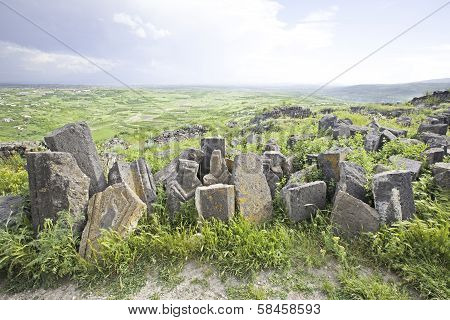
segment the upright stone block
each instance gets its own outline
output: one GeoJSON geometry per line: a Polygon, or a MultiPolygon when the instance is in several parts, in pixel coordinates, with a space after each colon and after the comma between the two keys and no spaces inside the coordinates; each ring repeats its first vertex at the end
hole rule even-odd
{"type": "Polygon", "coordinates": [[[235,191],[233,185],[215,184],[215,185],[199,187],[196,189],[195,196],[195,200],[196,208],[200,216],[206,219],[213,218],[224,221],[229,221],[233,216],[235,212],[235,191]]]}
{"type": "Polygon", "coordinates": [[[410,219],[415,213],[415,208],[412,184],[411,172],[406,170],[394,170],[373,175],[373,189],[375,208],[380,215],[380,222],[383,223],[389,224],[396,221],[410,219]]]}
{"type": "Polygon", "coordinates": [[[165,167],[159,171],[154,175],[155,182],[158,186],[158,184],[166,185],[175,179],[176,179],[179,160],[186,160],[193,161],[199,164],[201,164],[204,158],[204,152],[200,150],[192,148],[188,148],[182,152],[179,156],[174,159],[165,167]]]}
{"type": "Polygon", "coordinates": [[[203,179],[204,185],[208,186],[215,184],[228,184],[231,178],[231,174],[228,169],[225,159],[222,158],[221,150],[214,150],[211,156],[210,165],[210,173],[204,176],[203,179]]]}
{"type": "Polygon", "coordinates": [[[337,183],[340,177],[340,173],[339,162],[344,161],[349,151],[348,149],[336,149],[334,150],[330,150],[323,153],[319,154],[318,159],[318,167],[322,170],[325,180],[325,181],[329,182],[333,181],[337,183]]]}
{"type": "Polygon", "coordinates": [[[339,181],[337,185],[337,192],[341,191],[345,192],[358,199],[364,202],[366,201],[366,193],[365,186],[367,182],[366,174],[364,168],[354,163],[345,161],[339,163],[340,169],[340,177],[339,181]]]}
{"type": "Polygon", "coordinates": [[[203,162],[202,160],[200,171],[201,178],[203,178],[206,174],[210,173],[210,163],[213,151],[216,150],[220,150],[222,157],[225,157],[225,138],[217,137],[212,137],[208,138],[201,138],[201,149],[204,154],[203,162]]]}
{"type": "Polygon", "coordinates": [[[60,152],[31,152],[26,155],[27,161],[27,167],[29,182],[32,221],[33,227],[36,232],[43,227],[45,219],[57,220],[59,212],[66,210],[70,212],[74,218],[75,222],[75,232],[81,232],[85,222],[85,213],[89,198],[89,192],[90,180],[79,168],[75,159],[70,153],[60,152]]]}
{"type": "Polygon", "coordinates": [[[81,256],[87,258],[91,257],[93,248],[95,250],[98,248],[97,241],[101,234],[101,229],[108,229],[116,231],[120,235],[124,236],[134,229],[142,216],[146,209],[146,205],[139,198],[125,183],[118,183],[108,187],[102,192],[97,193],[89,200],[88,213],[88,221],[82,235],[79,251],[81,256]]]}
{"type": "Polygon", "coordinates": [[[238,211],[242,213],[242,215],[250,221],[257,223],[263,222],[272,216],[272,200],[270,190],[263,171],[262,159],[258,155],[251,153],[239,154],[235,158],[232,176],[232,180],[235,186],[236,198],[236,206],[238,211]]]}
{"type": "Polygon", "coordinates": [[[317,181],[298,185],[294,184],[288,186],[282,190],[282,196],[288,212],[288,217],[294,222],[296,222],[311,218],[315,214],[318,209],[324,209],[326,204],[326,183],[322,181],[317,181]]]}
{"type": "Polygon", "coordinates": [[[97,192],[103,191],[106,188],[107,184],[102,168],[98,153],[89,128],[85,122],[66,124],[64,127],[55,130],[44,138],[45,142],[50,150],[56,152],[66,152],[72,154],[82,172],[90,178],[90,185],[89,192],[90,196],[97,192]]]}

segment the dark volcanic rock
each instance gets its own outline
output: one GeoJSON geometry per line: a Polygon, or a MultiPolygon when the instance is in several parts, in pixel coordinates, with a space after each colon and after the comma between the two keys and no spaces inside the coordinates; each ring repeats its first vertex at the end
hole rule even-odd
{"type": "Polygon", "coordinates": [[[45,147],[39,143],[37,142],[29,142],[26,141],[22,142],[14,142],[0,143],[0,158],[7,158],[15,154],[17,154],[23,157],[28,152],[32,152],[41,151],[45,149],[45,147]]]}
{"type": "Polygon", "coordinates": [[[419,139],[421,140],[432,148],[443,148],[446,153],[448,152],[448,140],[447,136],[442,135],[438,135],[433,133],[424,132],[419,135],[419,139]]]}
{"type": "Polygon", "coordinates": [[[366,173],[364,169],[360,166],[354,163],[346,161],[342,161],[339,165],[340,169],[340,178],[337,187],[336,192],[343,191],[360,200],[366,202],[366,193],[365,186],[367,183],[366,173]]]}
{"type": "Polygon", "coordinates": [[[428,165],[431,165],[438,162],[442,162],[444,158],[445,153],[443,148],[430,148],[424,152],[425,158],[426,156],[426,161],[428,165]]]}
{"type": "Polygon", "coordinates": [[[199,164],[203,161],[204,157],[204,152],[200,150],[192,148],[190,148],[183,151],[179,156],[174,159],[165,167],[159,171],[154,175],[155,182],[157,185],[160,184],[167,185],[167,183],[175,179],[177,174],[178,159],[189,160],[194,161],[199,164]]]}
{"type": "Polygon", "coordinates": [[[445,163],[441,162],[433,165],[432,170],[434,178],[435,184],[444,189],[450,189],[450,163],[445,163]]]}
{"type": "Polygon", "coordinates": [[[378,213],[376,210],[360,200],[342,191],[338,191],[337,195],[336,195],[331,216],[332,222],[335,226],[338,233],[348,237],[353,237],[363,232],[376,232],[380,226],[380,218],[378,213]]]}
{"type": "Polygon", "coordinates": [[[282,196],[288,212],[288,217],[295,222],[308,219],[314,216],[318,209],[324,209],[326,204],[326,183],[322,181],[317,181],[298,185],[296,184],[288,184],[282,191],[282,196]]]}
{"type": "Polygon", "coordinates": [[[209,137],[207,138],[201,138],[201,149],[204,153],[204,157],[200,167],[200,174],[201,178],[210,173],[210,167],[211,157],[214,150],[221,150],[221,156],[224,157],[226,156],[225,149],[226,141],[225,143],[225,138],[217,137],[209,137]]]}
{"type": "Polygon", "coordinates": [[[293,118],[306,118],[312,115],[312,111],[308,108],[304,108],[300,106],[289,106],[285,107],[280,107],[270,111],[265,112],[262,114],[255,116],[249,123],[254,124],[268,119],[275,118],[279,118],[283,116],[293,118]]]}
{"type": "Polygon", "coordinates": [[[411,180],[411,172],[404,170],[394,170],[396,171],[391,171],[375,174],[373,178],[373,187],[372,187],[374,198],[375,207],[380,216],[380,222],[388,224],[397,221],[410,219],[415,213],[415,208],[413,192],[411,180]]]}
{"type": "Polygon", "coordinates": [[[56,130],[49,134],[44,138],[45,142],[51,151],[58,152],[67,152],[73,155],[80,169],[86,176],[90,178],[90,185],[89,192],[90,196],[105,189],[107,185],[98,153],[89,128],[85,122],[66,124],[65,126],[56,130]]]}
{"type": "Polygon", "coordinates": [[[214,185],[200,187],[196,189],[195,196],[196,209],[200,216],[206,219],[213,218],[223,221],[229,221],[233,216],[235,212],[235,191],[233,185],[216,184],[214,185]]]}
{"type": "Polygon", "coordinates": [[[197,124],[192,125],[188,125],[178,129],[174,130],[163,131],[162,133],[155,137],[148,140],[155,143],[162,144],[167,143],[173,141],[181,141],[187,139],[198,137],[204,135],[207,131],[207,129],[201,125],[197,124]]]}
{"type": "Polygon", "coordinates": [[[413,179],[417,179],[419,175],[421,169],[422,163],[419,161],[409,159],[394,155],[394,156],[389,157],[389,160],[397,169],[410,171],[412,173],[412,177],[413,179]]]}
{"type": "Polygon", "coordinates": [[[319,121],[319,126],[318,124],[319,131],[324,131],[328,129],[332,128],[336,125],[337,119],[338,121],[337,116],[330,114],[326,114],[326,115],[322,117],[319,121]]]}
{"type": "Polygon", "coordinates": [[[31,152],[26,155],[30,194],[32,222],[34,230],[37,231],[43,227],[44,221],[46,219],[56,220],[60,211],[67,210],[71,213],[75,221],[75,232],[81,232],[85,222],[85,213],[89,198],[89,190],[90,180],[79,168],[75,159],[70,153],[60,152],[31,152]]]}
{"type": "Polygon", "coordinates": [[[440,135],[446,135],[448,128],[448,124],[426,124],[422,123],[419,127],[418,129],[418,133],[427,132],[429,132],[440,135]]]}

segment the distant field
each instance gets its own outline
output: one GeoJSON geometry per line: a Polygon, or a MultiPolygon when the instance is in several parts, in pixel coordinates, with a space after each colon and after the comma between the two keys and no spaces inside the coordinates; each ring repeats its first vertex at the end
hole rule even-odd
{"type": "Polygon", "coordinates": [[[97,142],[110,138],[117,134],[130,136],[140,128],[146,132],[156,134],[163,130],[176,128],[188,124],[202,124],[219,130],[230,120],[240,121],[251,117],[266,108],[271,108],[285,104],[300,104],[309,107],[326,107],[341,104],[326,98],[312,98],[304,99],[301,95],[287,92],[261,91],[261,92],[208,89],[139,90],[135,91],[116,89],[47,89],[5,88],[0,90],[0,141],[40,140],[47,133],[58,127],[70,122],[83,120],[88,122],[93,132],[94,138],[97,142]]]}

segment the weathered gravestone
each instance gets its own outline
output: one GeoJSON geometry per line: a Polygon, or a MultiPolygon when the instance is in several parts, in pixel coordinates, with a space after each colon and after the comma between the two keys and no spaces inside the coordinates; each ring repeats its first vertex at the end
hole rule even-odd
{"type": "Polygon", "coordinates": [[[146,209],[146,205],[139,198],[130,188],[126,183],[118,183],[110,186],[102,192],[97,193],[89,199],[88,212],[88,219],[87,224],[82,234],[79,251],[80,255],[86,258],[92,257],[92,250],[97,250],[97,239],[100,237],[102,228],[116,231],[119,235],[123,236],[127,234],[135,228],[139,220],[142,216],[146,209]]]}
{"type": "Polygon", "coordinates": [[[394,170],[373,175],[373,189],[375,208],[380,213],[380,222],[388,224],[396,221],[409,219],[415,214],[415,207],[413,193],[411,172],[406,170],[394,170]]]}
{"type": "Polygon", "coordinates": [[[182,159],[178,160],[177,174],[175,179],[169,182],[166,187],[167,195],[167,206],[170,217],[174,218],[176,214],[181,208],[181,204],[193,198],[195,194],[195,190],[202,185],[201,181],[197,177],[199,166],[198,162],[182,159]]]}
{"type": "Polygon", "coordinates": [[[75,221],[74,228],[76,232],[81,232],[85,222],[85,213],[89,198],[89,192],[90,180],[79,168],[75,159],[70,153],[60,152],[31,152],[26,155],[27,161],[27,167],[29,182],[32,221],[33,227],[36,232],[43,227],[45,219],[56,220],[60,211],[69,210],[75,221]]]}
{"type": "Polygon", "coordinates": [[[215,185],[199,187],[196,189],[195,198],[196,209],[200,216],[206,219],[211,218],[215,218],[222,221],[229,221],[233,217],[235,210],[235,191],[233,185],[215,184],[215,185]]]}
{"type": "Polygon", "coordinates": [[[364,232],[374,232],[378,230],[380,226],[380,218],[378,213],[376,210],[360,200],[343,191],[337,191],[331,216],[332,222],[335,226],[338,233],[348,237],[352,237],[364,232]]]}
{"type": "Polygon", "coordinates": [[[90,183],[89,192],[90,196],[105,189],[107,184],[102,168],[98,153],[89,128],[85,122],[66,124],[65,126],[56,130],[44,137],[45,142],[50,150],[56,152],[67,152],[73,155],[79,167],[84,174],[90,178],[90,183]]]}
{"type": "Polygon", "coordinates": [[[262,159],[258,155],[251,153],[239,154],[235,158],[232,176],[232,182],[235,186],[237,210],[242,213],[242,215],[250,221],[257,223],[262,222],[268,219],[272,216],[272,200],[270,190],[263,171],[262,159]]]}
{"type": "Polygon", "coordinates": [[[152,204],[156,199],[156,187],[152,173],[144,158],[141,158],[131,163],[116,162],[108,173],[108,184],[111,185],[118,183],[126,183],[147,206],[147,211],[149,215],[152,213],[152,204]]]}
{"type": "Polygon", "coordinates": [[[228,169],[225,159],[222,158],[221,150],[213,150],[210,160],[210,173],[204,176],[203,179],[204,185],[207,186],[220,183],[223,184],[228,184],[231,178],[231,174],[228,169]]]}
{"type": "Polygon", "coordinates": [[[326,204],[326,183],[322,181],[316,181],[310,183],[298,184],[294,183],[287,186],[282,190],[282,196],[288,212],[288,216],[292,221],[296,222],[311,218],[316,213],[318,209],[324,209],[326,204]]]}

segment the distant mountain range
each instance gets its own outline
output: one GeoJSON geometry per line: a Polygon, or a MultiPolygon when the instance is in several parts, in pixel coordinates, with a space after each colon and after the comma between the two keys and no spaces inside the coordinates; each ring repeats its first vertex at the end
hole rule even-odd
{"type": "Polygon", "coordinates": [[[422,96],[429,92],[440,90],[445,90],[450,89],[450,78],[446,78],[444,79],[436,79],[417,82],[398,84],[370,84],[364,85],[342,86],[327,87],[318,92],[317,95],[327,96],[347,101],[362,102],[388,102],[392,103],[408,101],[415,97],[422,96]]]}

